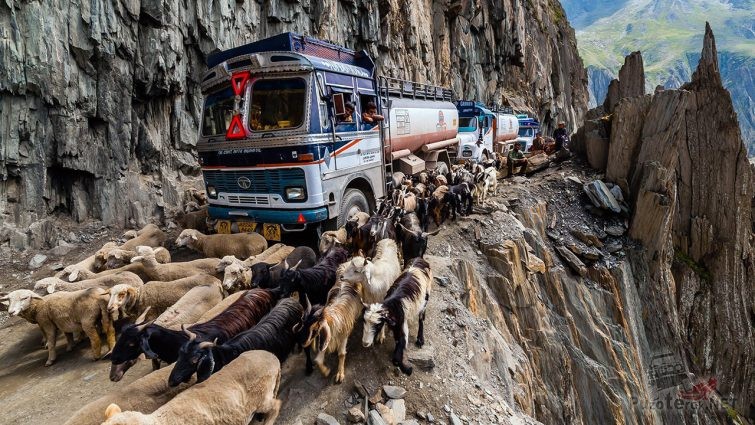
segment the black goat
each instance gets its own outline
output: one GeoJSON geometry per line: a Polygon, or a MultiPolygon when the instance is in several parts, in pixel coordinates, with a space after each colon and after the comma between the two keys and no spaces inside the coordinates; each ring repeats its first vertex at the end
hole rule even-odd
{"type": "Polygon", "coordinates": [[[282,362],[286,360],[296,343],[296,336],[294,330],[300,326],[303,314],[303,310],[299,302],[289,298],[281,301],[256,325],[252,328],[219,345],[214,342],[191,340],[181,348],[176,363],[169,377],[169,386],[175,386],[188,381],[195,372],[198,383],[205,380],[245,352],[253,350],[263,350],[272,353],[282,362]]]}
{"type": "Polygon", "coordinates": [[[476,189],[473,183],[463,182],[456,185],[449,187],[449,193],[455,197],[456,201],[455,207],[460,214],[464,215],[468,215],[472,213],[473,197],[474,192],[476,189]]]}
{"type": "Polygon", "coordinates": [[[283,296],[290,296],[291,292],[299,292],[299,299],[304,309],[305,298],[316,304],[325,304],[329,290],[334,285],[336,278],[336,270],[343,263],[347,261],[348,253],[345,249],[335,246],[329,250],[323,258],[314,266],[308,269],[298,270],[299,263],[289,268],[285,263],[281,276],[279,287],[283,296]]]}
{"type": "Polygon", "coordinates": [[[403,373],[411,375],[413,369],[411,364],[405,360],[404,351],[408,343],[408,318],[416,314],[419,320],[417,339],[417,346],[421,348],[424,344],[424,324],[425,312],[431,289],[433,277],[429,264],[422,258],[415,258],[394,283],[382,303],[377,303],[365,306],[364,319],[363,344],[366,348],[371,346],[385,324],[392,331],[396,344],[392,358],[393,364],[398,366],[403,373]]]}
{"type": "MultiPolygon", "coordinates": [[[[152,323],[140,323],[125,326],[112,351],[110,379],[115,382],[119,381],[127,370],[136,363],[138,356],[143,353],[153,360],[159,360],[170,364],[177,360],[180,347],[190,339],[185,332],[168,329],[152,323]]],[[[277,298],[277,292],[263,289],[254,289],[249,291],[214,318],[206,322],[191,326],[187,329],[204,340],[216,340],[222,343],[254,325],[272,308],[277,298]]]]}
{"type": "Polygon", "coordinates": [[[449,217],[455,221],[458,208],[458,199],[454,194],[450,192],[447,186],[440,186],[433,194],[428,204],[428,215],[432,217],[436,226],[442,225],[449,217]]]}
{"type": "MultiPolygon", "coordinates": [[[[277,287],[284,266],[281,264],[271,265],[264,262],[251,265],[252,277],[252,287],[271,288],[277,287]]],[[[284,261],[289,266],[297,264],[299,270],[310,268],[315,265],[317,258],[313,249],[306,246],[301,246],[296,248],[288,255],[284,261]]]]}
{"type": "Polygon", "coordinates": [[[402,217],[397,227],[398,239],[401,243],[402,254],[405,264],[414,258],[423,257],[427,248],[428,237],[438,235],[440,228],[436,229],[434,232],[428,233],[422,230],[420,219],[413,213],[408,213],[402,217]]]}

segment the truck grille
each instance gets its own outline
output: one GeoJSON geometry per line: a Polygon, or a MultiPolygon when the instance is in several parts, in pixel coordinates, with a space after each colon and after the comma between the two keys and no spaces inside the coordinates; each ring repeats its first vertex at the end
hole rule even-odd
{"type": "Polygon", "coordinates": [[[269,205],[269,196],[254,196],[232,195],[228,195],[227,198],[228,202],[232,204],[259,205],[269,205]]]}
{"type": "MultiPolygon", "coordinates": [[[[248,170],[240,171],[207,170],[203,172],[206,185],[215,187],[218,193],[249,194],[278,194],[283,196],[286,187],[306,187],[306,182],[304,170],[299,168],[287,168],[281,169],[248,170]],[[241,182],[250,187],[246,188],[242,185],[239,185],[239,178],[246,178],[241,182]]],[[[238,202],[264,204],[270,203],[267,197],[245,197],[237,196],[235,197],[238,202]]]]}

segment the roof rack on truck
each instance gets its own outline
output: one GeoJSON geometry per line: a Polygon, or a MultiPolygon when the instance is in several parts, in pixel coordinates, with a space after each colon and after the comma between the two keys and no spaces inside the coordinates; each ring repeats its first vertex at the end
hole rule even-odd
{"type": "Polygon", "coordinates": [[[230,49],[210,54],[207,58],[207,65],[209,69],[232,58],[256,53],[276,51],[285,51],[298,53],[330,60],[367,69],[370,73],[374,71],[375,65],[373,61],[364,50],[358,52],[353,50],[324,41],[292,32],[288,32],[230,49]]]}
{"type": "Polygon", "coordinates": [[[405,97],[414,99],[441,100],[452,101],[453,97],[453,91],[447,88],[421,83],[414,82],[390,77],[379,77],[379,83],[382,94],[403,98],[405,97]]]}

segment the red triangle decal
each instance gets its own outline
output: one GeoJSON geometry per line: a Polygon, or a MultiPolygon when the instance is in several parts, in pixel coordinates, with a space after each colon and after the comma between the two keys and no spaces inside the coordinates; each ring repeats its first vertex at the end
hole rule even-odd
{"type": "Polygon", "coordinates": [[[241,71],[243,72],[234,73],[231,77],[231,82],[233,91],[235,95],[241,95],[246,84],[250,77],[250,71],[241,71]]]}
{"type": "Polygon", "coordinates": [[[234,115],[227,131],[226,135],[226,139],[240,139],[245,137],[246,135],[241,117],[241,115],[234,115]]]}

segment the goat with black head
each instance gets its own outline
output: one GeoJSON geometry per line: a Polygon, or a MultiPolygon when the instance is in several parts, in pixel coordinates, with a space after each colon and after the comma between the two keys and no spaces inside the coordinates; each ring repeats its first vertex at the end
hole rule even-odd
{"type": "MultiPolygon", "coordinates": [[[[169,363],[175,362],[180,348],[188,339],[186,333],[179,330],[168,329],[151,322],[140,321],[135,324],[125,326],[112,351],[110,379],[115,382],[119,381],[127,370],[136,363],[137,358],[143,353],[149,358],[169,363]]],[[[210,341],[216,340],[222,343],[254,325],[274,306],[278,294],[272,290],[254,289],[246,293],[222,312],[209,321],[193,325],[187,328],[193,333],[201,337],[201,340],[210,341]]]]}
{"type": "Polygon", "coordinates": [[[201,341],[196,334],[187,329],[183,329],[189,340],[180,349],[176,363],[169,377],[169,386],[176,386],[183,382],[189,381],[195,372],[197,376],[197,383],[202,382],[221,369],[246,351],[259,350],[268,351],[277,357],[281,363],[286,360],[296,343],[295,330],[300,329],[303,312],[300,302],[289,298],[281,301],[257,324],[252,328],[237,335],[223,344],[219,344],[215,341],[201,341]]]}
{"type": "Polygon", "coordinates": [[[408,328],[410,318],[418,317],[417,347],[422,347],[424,343],[424,324],[425,312],[431,290],[433,277],[429,264],[424,259],[416,258],[411,261],[409,266],[396,280],[382,303],[365,304],[364,319],[363,345],[368,348],[374,343],[376,336],[380,334],[381,329],[385,326],[392,332],[396,343],[392,358],[393,364],[399,367],[404,374],[411,375],[413,367],[405,358],[404,352],[409,340],[408,328]]]}
{"type": "Polygon", "coordinates": [[[423,231],[422,225],[420,220],[414,212],[403,216],[400,221],[397,227],[398,239],[401,243],[402,253],[402,257],[407,264],[411,259],[419,257],[423,258],[427,248],[428,237],[437,235],[441,229],[439,228],[432,232],[423,231]]]}
{"type": "Polygon", "coordinates": [[[301,246],[294,249],[281,263],[272,265],[264,262],[257,263],[251,266],[252,278],[252,287],[273,288],[277,287],[283,270],[287,266],[294,264],[298,264],[298,269],[301,270],[310,268],[316,264],[316,254],[312,248],[305,246],[301,246]]]}
{"type": "Polygon", "coordinates": [[[298,292],[300,301],[304,307],[305,296],[312,302],[319,304],[324,304],[327,298],[328,292],[334,284],[336,280],[336,271],[340,265],[346,261],[348,257],[348,252],[344,249],[334,245],[316,265],[308,269],[299,269],[299,263],[289,268],[285,262],[282,270],[279,288],[283,296],[289,296],[294,292],[298,292]]]}

